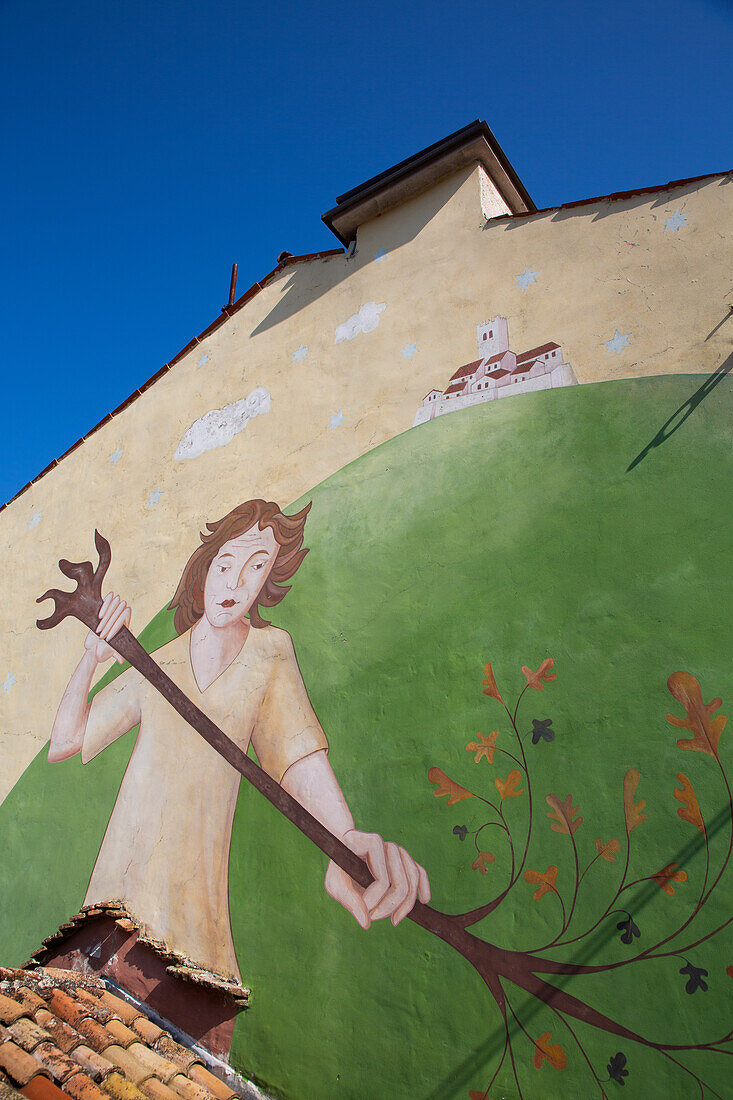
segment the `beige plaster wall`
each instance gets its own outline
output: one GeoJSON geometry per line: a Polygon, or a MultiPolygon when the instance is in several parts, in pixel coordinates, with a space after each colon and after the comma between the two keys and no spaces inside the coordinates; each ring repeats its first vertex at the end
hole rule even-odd
{"type": "Polygon", "coordinates": [[[730,351],[732,321],[721,325],[733,301],[726,266],[730,177],[712,177],[674,190],[517,219],[499,217],[487,222],[482,213],[479,168],[465,171],[360,228],[357,253],[291,266],[142,396],[0,514],[3,577],[0,715],[0,802],[47,739],[58,701],[83,641],[84,627],[69,620],[50,634],[36,630],[36,596],[58,581],[57,558],[82,560],[92,556],[95,525],[110,540],[114,554],[108,582],[134,606],[133,628],[139,629],[168,601],[205,520],[218,518],[243,499],[259,495],[286,505],[363,452],[409,428],[426,391],[444,387],[457,366],[476,358],[476,324],[499,314],[508,318],[511,346],[518,352],[555,339],[581,383],[652,374],[711,372],[730,351]],[[184,462],[173,458],[186,429],[203,414],[246,396],[255,386],[268,388],[272,410],[255,418],[228,444],[184,462]],[[375,330],[335,344],[335,329],[368,302],[385,303],[375,330]],[[605,348],[617,330],[630,337],[621,355],[605,348]],[[675,232],[665,228],[665,220],[678,209],[687,222],[675,232]],[[523,291],[515,278],[529,268],[537,280],[523,291]],[[331,429],[328,422],[342,409],[343,423],[331,429]],[[307,358],[292,359],[299,345],[307,346],[307,358]],[[414,343],[418,348],[410,360],[401,351],[414,343]]]}

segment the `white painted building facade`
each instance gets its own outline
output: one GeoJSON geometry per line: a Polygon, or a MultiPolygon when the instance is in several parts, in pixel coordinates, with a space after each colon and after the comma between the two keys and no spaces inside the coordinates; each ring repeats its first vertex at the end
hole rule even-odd
{"type": "Polygon", "coordinates": [[[477,347],[479,358],[454,372],[445,391],[433,389],[425,397],[415,416],[413,427],[437,416],[463,408],[508,396],[577,384],[577,379],[572,367],[563,360],[562,347],[553,341],[517,355],[509,346],[508,321],[503,317],[498,317],[477,326],[477,347]]]}

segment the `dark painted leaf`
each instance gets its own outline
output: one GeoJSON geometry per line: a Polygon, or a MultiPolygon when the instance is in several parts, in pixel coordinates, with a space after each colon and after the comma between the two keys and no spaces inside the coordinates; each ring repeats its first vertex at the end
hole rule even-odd
{"type": "Polygon", "coordinates": [[[610,1079],[614,1081],[621,1086],[625,1086],[624,1078],[630,1073],[626,1068],[627,1060],[625,1056],[622,1052],[617,1052],[611,1059],[606,1068],[610,1079]]]}
{"type": "Polygon", "coordinates": [[[689,977],[684,989],[688,994],[692,994],[698,989],[704,992],[708,990],[708,984],[702,979],[708,976],[708,971],[702,968],[696,967],[689,963],[686,966],[680,969],[679,973],[683,975],[687,974],[689,977]]]}
{"type": "Polygon", "coordinates": [[[617,924],[617,929],[622,932],[620,939],[622,943],[628,945],[632,943],[634,938],[640,938],[641,932],[629,914],[627,921],[626,919],[617,924]]]}
{"type": "Polygon", "coordinates": [[[453,829],[453,834],[458,836],[461,841],[464,841],[466,837],[468,831],[466,825],[456,825],[453,829]]]}
{"type": "Polygon", "coordinates": [[[532,744],[537,745],[541,739],[551,743],[555,737],[555,732],[552,728],[552,719],[546,719],[542,720],[532,719],[532,744]]]}

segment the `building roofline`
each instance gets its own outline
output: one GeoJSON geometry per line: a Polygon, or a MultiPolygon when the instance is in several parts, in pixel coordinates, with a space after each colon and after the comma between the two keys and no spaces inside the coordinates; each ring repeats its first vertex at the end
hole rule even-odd
{"type": "Polygon", "coordinates": [[[435,185],[440,179],[473,163],[482,163],[512,213],[533,213],[536,207],[515,170],[485,121],[475,121],[337,197],[336,206],[322,215],[323,222],[346,247],[354,239],[359,225],[435,185]]]}
{"type": "Polygon", "coordinates": [[[28,490],[49,472],[57,466],[91,436],[128,407],[196,346],[215,331],[262,290],[269,281],[287,267],[300,263],[322,259],[344,254],[342,247],[314,253],[287,257],[282,260],[266,275],[260,280],[254,283],[244,294],[231,305],[222,307],[219,316],[197,336],[190,341],[167,363],[160,368],[118,406],[108,413],[87,432],[58,457],[54,459],[33,478],[24,485],[10,498],[0,506],[0,513],[28,490]]]}
{"type": "MultiPolygon", "coordinates": [[[[185,345],[169,362],[165,364],[118,406],[106,415],[57,458],[53,460],[6,501],[0,505],[0,513],[20,497],[49,472],[57,466],[91,436],[131,404],[164,375],[190,351],[212,333],[260,292],[272,278],[287,267],[300,263],[344,255],[344,248],[328,250],[284,258],[266,275],[254,284],[234,303],[221,308],[220,315],[206,328],[185,345]]],[[[584,206],[605,201],[620,201],[638,195],[651,194],[731,174],[732,169],[672,181],[660,185],[613,193],[512,215],[500,215],[491,222],[505,218],[516,219],[584,206]]]]}

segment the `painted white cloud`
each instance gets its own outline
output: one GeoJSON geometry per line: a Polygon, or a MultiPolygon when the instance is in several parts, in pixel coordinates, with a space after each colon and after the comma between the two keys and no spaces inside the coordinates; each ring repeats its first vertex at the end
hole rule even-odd
{"type": "Polygon", "coordinates": [[[243,430],[252,418],[270,411],[271,400],[269,391],[263,387],[256,387],[247,397],[218,409],[211,410],[192,424],[178,445],[174,458],[178,460],[194,459],[207,451],[228,444],[234,436],[243,430]]]}
{"type": "Polygon", "coordinates": [[[369,333],[376,329],[380,321],[380,315],[386,307],[386,303],[367,302],[354,314],[336,328],[335,333],[335,344],[339,344],[345,340],[351,340],[361,333],[369,333]]]}

